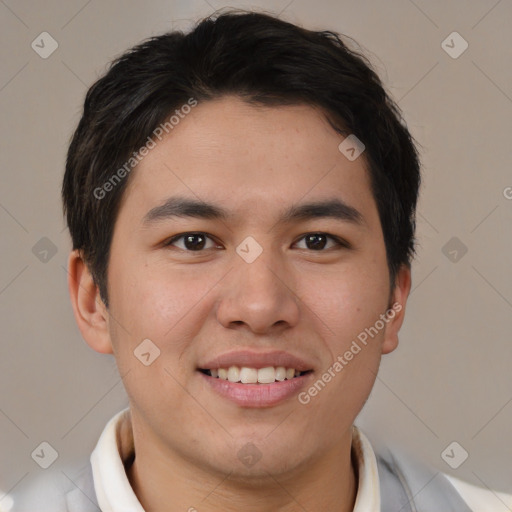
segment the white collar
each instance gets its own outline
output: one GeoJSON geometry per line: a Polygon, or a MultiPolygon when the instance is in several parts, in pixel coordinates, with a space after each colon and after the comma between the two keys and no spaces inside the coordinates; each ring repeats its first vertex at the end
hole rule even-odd
{"type": "Polygon", "coordinates": [[[99,507],[104,512],[145,512],[130,484],[125,471],[124,462],[133,452],[133,434],[131,428],[130,409],[126,408],[115,415],[106,425],[90,458],[93,472],[94,486],[99,507]]]}
{"type": "MultiPolygon", "coordinates": [[[[95,489],[99,506],[103,512],[145,512],[130,484],[125,471],[124,461],[129,460],[133,455],[134,448],[130,417],[130,411],[128,407],[115,415],[106,425],[91,456],[91,462],[95,489]]],[[[380,488],[376,457],[370,442],[358,428],[353,426],[352,452],[358,468],[358,487],[355,505],[353,512],[380,511],[380,488]]]]}

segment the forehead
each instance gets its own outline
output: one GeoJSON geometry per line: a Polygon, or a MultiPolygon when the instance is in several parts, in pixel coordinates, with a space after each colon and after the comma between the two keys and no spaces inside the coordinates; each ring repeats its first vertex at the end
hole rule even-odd
{"type": "Polygon", "coordinates": [[[122,203],[130,202],[132,211],[140,209],[139,214],[146,215],[148,209],[160,204],[173,194],[225,205],[227,210],[253,216],[257,214],[266,216],[283,211],[283,206],[304,200],[311,201],[336,197],[364,211],[364,202],[373,203],[365,161],[362,156],[353,161],[348,160],[337,148],[344,137],[335,131],[319,109],[306,105],[269,107],[253,106],[236,97],[229,96],[199,104],[181,118],[169,133],[142,160],[133,172],[122,203]]]}

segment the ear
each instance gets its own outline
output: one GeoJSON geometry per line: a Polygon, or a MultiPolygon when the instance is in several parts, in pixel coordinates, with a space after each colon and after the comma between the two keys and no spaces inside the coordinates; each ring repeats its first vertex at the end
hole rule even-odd
{"type": "Polygon", "coordinates": [[[404,264],[400,268],[397,274],[393,291],[391,295],[389,308],[386,314],[388,318],[385,331],[384,338],[382,345],[382,354],[388,354],[397,348],[398,344],[398,334],[403,322],[405,314],[406,304],[409,294],[411,286],[411,271],[410,266],[404,264]]]}
{"type": "Polygon", "coordinates": [[[113,354],[112,347],[108,325],[109,316],[108,311],[100,296],[99,289],[95,283],[87,266],[81,257],[78,250],[71,251],[68,261],[68,288],[74,313],[75,319],[83,337],[89,346],[98,352],[108,354],[113,354]]]}

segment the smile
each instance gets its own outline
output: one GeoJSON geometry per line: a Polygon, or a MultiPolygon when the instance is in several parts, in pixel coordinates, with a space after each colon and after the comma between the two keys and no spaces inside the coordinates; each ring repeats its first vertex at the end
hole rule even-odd
{"type": "Polygon", "coordinates": [[[283,373],[282,367],[269,367],[257,369],[248,367],[231,367],[227,369],[223,368],[209,370],[199,369],[198,374],[203,380],[207,387],[217,395],[241,407],[260,408],[275,406],[296,395],[307,386],[313,375],[313,370],[299,372],[292,368],[285,369],[285,377],[281,380],[283,373]],[[260,382],[265,380],[269,382],[260,382]]]}
{"type": "Polygon", "coordinates": [[[207,369],[200,369],[201,372],[214,378],[228,381],[233,383],[254,384],[258,383],[262,384],[266,384],[288,380],[298,377],[308,372],[280,366],[276,367],[270,366],[258,369],[244,366],[243,367],[231,366],[229,368],[207,369]]]}

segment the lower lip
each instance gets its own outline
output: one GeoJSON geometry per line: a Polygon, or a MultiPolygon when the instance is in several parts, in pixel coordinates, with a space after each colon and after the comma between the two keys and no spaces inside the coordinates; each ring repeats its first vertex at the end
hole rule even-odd
{"type": "Polygon", "coordinates": [[[313,374],[313,371],[292,379],[266,384],[249,384],[235,383],[219,378],[215,378],[198,371],[198,372],[213,389],[217,393],[222,396],[229,399],[240,406],[256,408],[261,407],[271,407],[297,394],[306,384],[310,379],[313,374]]]}

